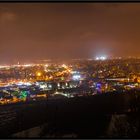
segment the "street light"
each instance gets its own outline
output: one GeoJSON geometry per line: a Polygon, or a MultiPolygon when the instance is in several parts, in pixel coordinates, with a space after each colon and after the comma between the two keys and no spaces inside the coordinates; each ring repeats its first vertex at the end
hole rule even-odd
{"type": "Polygon", "coordinates": [[[42,75],[41,72],[37,72],[37,76],[41,76],[42,75]]]}

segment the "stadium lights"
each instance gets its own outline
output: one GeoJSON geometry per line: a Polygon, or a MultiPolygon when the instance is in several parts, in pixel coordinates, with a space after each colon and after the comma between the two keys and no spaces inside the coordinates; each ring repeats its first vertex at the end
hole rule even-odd
{"type": "Polygon", "coordinates": [[[104,56],[99,56],[101,57],[96,57],[95,60],[104,60],[108,59],[104,56]]]}

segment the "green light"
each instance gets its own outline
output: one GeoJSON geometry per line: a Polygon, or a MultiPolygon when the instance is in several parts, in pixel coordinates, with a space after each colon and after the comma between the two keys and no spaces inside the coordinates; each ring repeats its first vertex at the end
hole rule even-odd
{"type": "Polygon", "coordinates": [[[25,99],[27,96],[27,91],[21,91],[20,93],[20,97],[21,99],[25,99]]]}

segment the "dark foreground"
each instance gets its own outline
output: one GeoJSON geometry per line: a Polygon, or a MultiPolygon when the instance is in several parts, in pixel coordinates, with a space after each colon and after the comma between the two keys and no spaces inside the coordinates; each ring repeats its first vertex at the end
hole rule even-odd
{"type": "Polygon", "coordinates": [[[15,137],[38,137],[59,138],[65,137],[88,138],[110,138],[108,137],[115,138],[140,138],[140,115],[139,111],[140,105],[140,93],[132,93],[115,94],[107,94],[91,96],[80,97],[70,98],[50,99],[38,101],[22,103],[0,106],[0,138],[15,137]],[[34,128],[40,125],[38,132],[34,131],[30,128],[34,128]],[[18,133],[23,131],[27,132],[22,134],[18,133]],[[38,136],[32,133],[39,133],[38,136]],[[31,129],[30,131],[25,131],[25,130],[31,129]],[[32,135],[28,133],[31,131],[32,135]]]}

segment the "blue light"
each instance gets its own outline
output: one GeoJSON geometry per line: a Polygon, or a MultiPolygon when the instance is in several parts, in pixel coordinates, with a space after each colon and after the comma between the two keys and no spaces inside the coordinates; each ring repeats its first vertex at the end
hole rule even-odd
{"type": "Polygon", "coordinates": [[[80,80],[81,76],[77,74],[75,75],[73,75],[72,79],[75,80],[80,80]]]}

